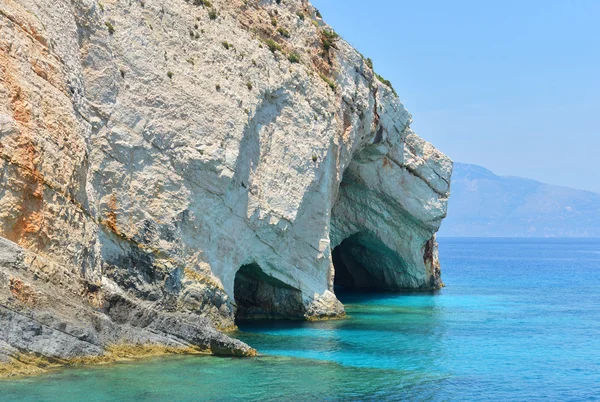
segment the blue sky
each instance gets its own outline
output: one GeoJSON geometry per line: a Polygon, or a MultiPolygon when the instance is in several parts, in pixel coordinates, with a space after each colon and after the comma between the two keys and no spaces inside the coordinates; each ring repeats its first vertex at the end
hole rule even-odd
{"type": "Polygon", "coordinates": [[[600,98],[600,1],[555,0],[487,1],[312,0],[327,22],[342,36],[366,56],[372,58],[376,71],[392,82],[404,104],[414,117],[413,129],[456,161],[483,165],[498,174],[528,177],[544,182],[600,192],[600,98]]]}

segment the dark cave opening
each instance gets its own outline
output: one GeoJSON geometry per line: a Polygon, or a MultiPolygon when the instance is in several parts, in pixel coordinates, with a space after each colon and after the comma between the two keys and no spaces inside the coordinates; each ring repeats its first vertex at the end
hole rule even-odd
{"type": "Polygon", "coordinates": [[[332,259],[335,271],[334,286],[336,292],[357,291],[397,290],[395,277],[405,271],[405,262],[378,238],[368,233],[361,232],[348,237],[332,250],[332,259]]]}
{"type": "Polygon", "coordinates": [[[241,320],[272,319],[303,319],[305,310],[301,291],[265,273],[257,263],[243,265],[237,272],[234,280],[235,316],[236,321],[241,320]]]}

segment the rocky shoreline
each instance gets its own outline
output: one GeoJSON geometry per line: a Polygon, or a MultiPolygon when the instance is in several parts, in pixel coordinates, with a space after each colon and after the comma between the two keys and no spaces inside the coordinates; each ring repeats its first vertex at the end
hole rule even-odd
{"type": "Polygon", "coordinates": [[[235,326],[235,320],[259,318],[313,320],[345,317],[344,307],[335,296],[334,285],[358,289],[430,290],[442,287],[435,235],[446,212],[453,162],[410,130],[411,118],[390,83],[374,72],[373,63],[340,38],[307,0],[160,1],[72,0],[4,0],[0,8],[0,363],[17,368],[112,359],[111,348],[120,345],[168,351],[190,350],[222,355],[251,356],[257,351],[222,332],[235,326]]]}

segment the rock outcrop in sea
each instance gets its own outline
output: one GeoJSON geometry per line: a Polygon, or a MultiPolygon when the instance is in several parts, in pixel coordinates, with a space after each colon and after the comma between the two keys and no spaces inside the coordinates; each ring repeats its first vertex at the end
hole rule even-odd
{"type": "Polygon", "coordinates": [[[306,0],[173,0],[0,0],[0,363],[21,367],[38,358],[49,364],[101,359],[117,347],[134,351],[143,345],[228,355],[253,355],[255,349],[224,334],[238,318],[321,319],[343,317],[345,309],[333,293],[334,287],[432,290],[442,286],[435,234],[446,214],[452,161],[410,130],[411,119],[390,84],[373,71],[372,63],[335,34],[306,0]]]}

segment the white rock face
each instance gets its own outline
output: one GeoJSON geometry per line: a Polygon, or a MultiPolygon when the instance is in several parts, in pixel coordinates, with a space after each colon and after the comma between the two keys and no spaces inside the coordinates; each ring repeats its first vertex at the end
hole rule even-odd
{"type": "MultiPolygon", "coordinates": [[[[2,178],[0,193],[0,235],[61,267],[61,277],[50,275],[48,281],[73,293],[69,297],[88,309],[92,299],[81,289],[92,289],[99,307],[110,310],[111,295],[125,295],[134,303],[149,304],[154,311],[175,311],[207,317],[217,327],[231,327],[238,303],[249,316],[316,318],[343,315],[343,308],[332,293],[335,272],[342,272],[339,285],[391,289],[435,289],[441,286],[435,234],[446,213],[452,162],[410,130],[411,117],[391,89],[379,81],[360,54],[340,38],[327,39],[329,29],[306,1],[212,1],[212,7],[196,5],[197,1],[0,0],[0,143],[2,178]]],[[[53,309],[36,301],[28,309],[53,309]]],[[[26,280],[40,268],[31,267],[22,279],[26,280]]]]}

